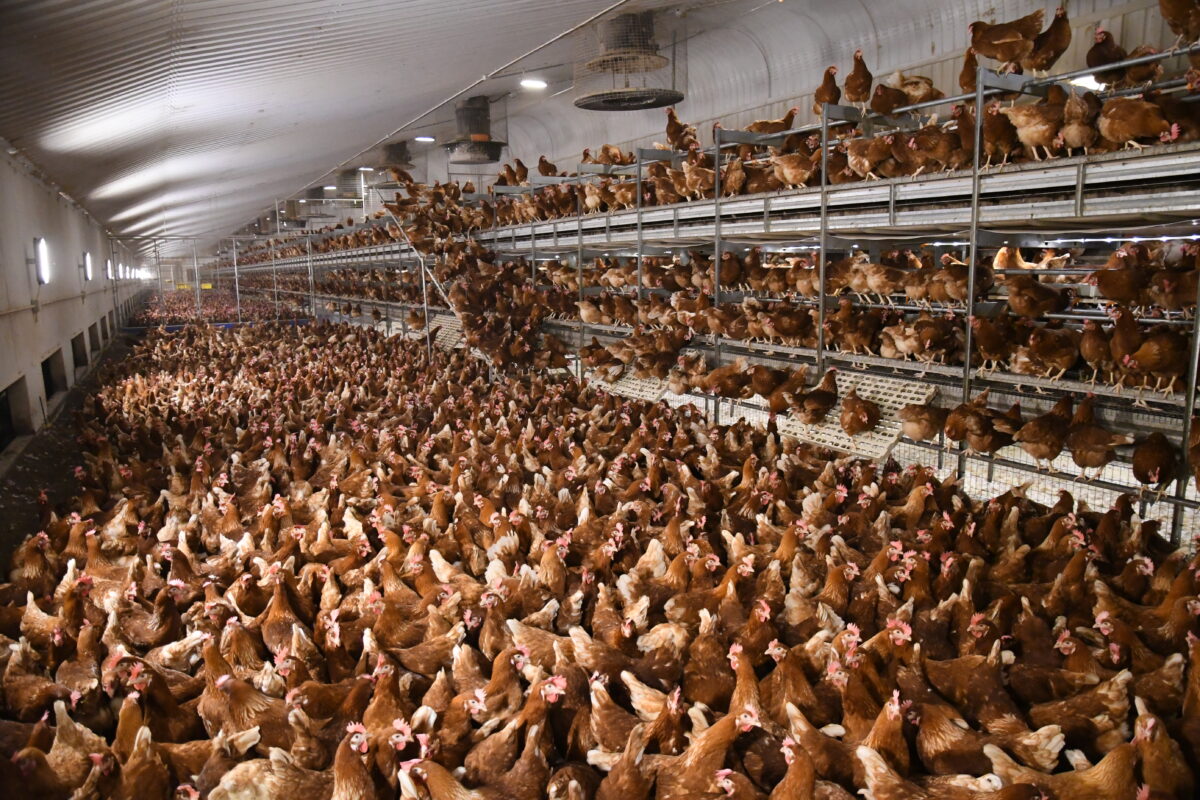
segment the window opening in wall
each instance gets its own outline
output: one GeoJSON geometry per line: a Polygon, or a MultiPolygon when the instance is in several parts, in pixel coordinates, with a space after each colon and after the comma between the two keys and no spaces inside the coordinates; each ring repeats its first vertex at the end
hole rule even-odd
{"type": "Polygon", "coordinates": [[[15,438],[33,431],[28,395],[25,378],[21,377],[0,392],[0,450],[6,448],[15,438]]]}
{"type": "Polygon", "coordinates": [[[66,391],[68,387],[66,377],[63,354],[60,348],[41,363],[41,367],[45,391],[45,395],[48,400],[58,393],[66,391]]]}
{"type": "Polygon", "coordinates": [[[12,415],[11,402],[9,398],[9,389],[0,390],[0,453],[17,437],[15,422],[12,415]]]}
{"type": "Polygon", "coordinates": [[[90,348],[92,352],[98,352],[101,348],[101,342],[97,323],[92,323],[88,329],[88,336],[90,348]]]}
{"type": "Polygon", "coordinates": [[[78,377],[81,371],[85,371],[89,362],[84,335],[82,332],[71,339],[73,362],[76,376],[78,377]]]}

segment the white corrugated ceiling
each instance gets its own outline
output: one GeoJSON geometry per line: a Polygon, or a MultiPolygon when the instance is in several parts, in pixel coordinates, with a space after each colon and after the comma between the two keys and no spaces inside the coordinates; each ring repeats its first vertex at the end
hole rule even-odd
{"type": "Polygon", "coordinates": [[[0,3],[0,135],[40,166],[69,193],[119,234],[195,236],[210,242],[233,230],[277,198],[287,196],[475,80],[614,4],[614,0],[307,0],[10,0],[0,3]]]}

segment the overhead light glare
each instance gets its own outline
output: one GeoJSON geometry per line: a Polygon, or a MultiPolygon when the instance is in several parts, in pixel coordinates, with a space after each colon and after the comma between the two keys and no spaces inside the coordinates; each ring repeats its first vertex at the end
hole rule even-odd
{"type": "Polygon", "coordinates": [[[1104,85],[1098,82],[1094,77],[1095,76],[1084,76],[1070,80],[1068,84],[1075,86],[1091,91],[1098,91],[1104,88],[1104,85]]]}
{"type": "Polygon", "coordinates": [[[435,137],[427,135],[422,135],[414,137],[414,141],[422,143],[431,143],[435,141],[435,137]]]}
{"type": "Polygon", "coordinates": [[[323,190],[328,191],[336,191],[337,187],[334,185],[325,185],[327,186],[323,186],[323,190]]]}
{"type": "Polygon", "coordinates": [[[37,237],[35,240],[35,252],[36,268],[38,283],[43,285],[49,283],[50,279],[50,259],[47,242],[44,237],[37,237]]]}
{"type": "Polygon", "coordinates": [[[544,90],[548,85],[546,81],[535,77],[525,77],[520,82],[520,86],[529,90],[544,90]]]}
{"type": "Polygon", "coordinates": [[[298,203],[304,204],[308,201],[307,200],[302,198],[298,200],[298,203]]]}
{"type": "Polygon", "coordinates": [[[374,168],[373,167],[365,166],[361,166],[357,169],[362,172],[373,172],[374,168]]]}

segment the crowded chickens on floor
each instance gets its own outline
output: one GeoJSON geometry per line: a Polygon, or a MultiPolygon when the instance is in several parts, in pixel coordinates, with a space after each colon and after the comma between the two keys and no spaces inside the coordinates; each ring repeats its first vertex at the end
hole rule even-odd
{"type": "Polygon", "coordinates": [[[418,798],[853,798],[1192,798],[1200,743],[1200,560],[1166,545],[1155,522],[1139,519],[1127,497],[1098,510],[1062,491],[1052,507],[1030,501],[1021,486],[984,500],[922,468],[835,458],[764,428],[710,425],[693,409],[627,400],[572,380],[514,368],[494,374],[465,351],[443,352],[348,325],[262,326],[223,331],[196,328],[148,336],[84,404],[78,496],[17,548],[4,586],[0,794],[5,797],[418,798]]]}
{"type": "Polygon", "coordinates": [[[148,327],[184,325],[199,322],[235,322],[240,319],[247,322],[298,318],[306,315],[298,302],[288,296],[281,296],[276,304],[275,298],[249,294],[240,297],[233,288],[203,289],[198,297],[193,288],[155,291],[127,323],[132,327],[148,327]]]}

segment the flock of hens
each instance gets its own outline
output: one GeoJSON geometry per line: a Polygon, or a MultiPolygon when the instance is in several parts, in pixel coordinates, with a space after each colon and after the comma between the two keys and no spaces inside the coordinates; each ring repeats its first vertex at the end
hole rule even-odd
{"type": "Polygon", "coordinates": [[[1126,497],[1107,510],[1090,509],[1064,490],[1052,508],[1029,501],[1019,487],[991,500],[974,499],[926,469],[840,458],[744,423],[712,427],[693,409],[627,400],[573,380],[529,369],[494,378],[481,360],[345,325],[280,326],[266,323],[229,331],[194,327],[149,335],[84,404],[78,496],[63,516],[44,508],[43,528],[16,551],[4,593],[0,791],[5,797],[76,798],[537,798],[851,798],[858,789],[883,798],[1192,798],[1200,743],[1200,558],[1168,549],[1154,522],[1139,520],[1126,497]]]}
{"type": "MultiPolygon", "coordinates": [[[[1139,518],[1128,495],[1099,510],[1061,491],[1053,507],[1027,499],[1023,486],[984,500],[926,468],[845,458],[780,435],[775,423],[712,425],[694,408],[624,399],[559,371],[570,348],[540,326],[554,314],[637,326],[628,340],[583,349],[589,366],[663,376],[676,387],[765,400],[773,411],[816,421],[837,408],[846,431],[870,429],[879,413],[852,391],[839,398],[836,370],[807,388],[805,371],[708,364],[680,352],[696,333],[798,344],[812,336],[813,261],[748,254],[706,265],[703,255],[646,264],[648,285],[675,291],[631,299],[628,262],[598,259],[582,279],[614,291],[580,302],[580,272],[550,264],[546,290],[527,261],[502,262],[468,238],[500,211],[460,205],[463,187],[410,184],[395,223],[336,235],[316,245],[332,251],[406,237],[432,258],[431,274],[462,321],[466,344],[487,359],[344,324],[277,325],[263,291],[309,292],[307,276],[245,276],[243,286],[264,309],[248,327],[152,331],[107,373],[80,413],[78,493],[64,509],[43,504],[41,526],[14,551],[0,621],[0,797],[67,798],[516,800],[771,799],[976,800],[1185,800],[1194,796],[1200,725],[1200,556],[1168,546],[1156,522],[1139,518]],[[797,304],[713,303],[703,289],[715,273],[722,286],[787,295],[797,304]]],[[[1196,250],[1128,242],[1093,272],[1095,297],[1114,303],[1112,324],[1071,331],[1052,316],[1080,298],[1024,269],[1020,252],[1003,250],[976,274],[981,293],[1003,284],[1011,316],[962,320],[944,307],[963,300],[970,267],[951,254],[896,251],[875,265],[852,253],[830,267],[844,301],[824,332],[834,348],[954,362],[970,324],[980,360],[1059,376],[1086,363],[1094,378],[1142,392],[1177,388],[1173,327],[1195,298],[1196,250]],[[899,296],[923,308],[915,318],[896,311],[899,296]],[[1159,325],[1137,322],[1154,305],[1159,325]]],[[[1043,461],[1065,448],[1087,469],[1130,442],[1095,423],[1092,398],[1064,399],[1039,418],[987,408],[987,392],[953,409],[911,405],[903,418],[913,439],[944,433],[980,451],[1015,443],[1043,461]]],[[[1048,70],[1067,16],[1061,12],[1043,33],[1041,13],[1005,26],[972,25],[972,51],[1020,71],[1048,70]]],[[[316,287],[337,297],[418,304],[422,288],[411,272],[326,271],[316,287]]],[[[1158,434],[1138,443],[1132,460],[1144,484],[1166,484],[1181,455],[1158,434]]],[[[1112,133],[1110,100],[1096,108],[1094,148],[1185,133],[1186,127],[1124,138],[1112,133]]],[[[1200,5],[1162,0],[1164,15],[1185,41],[1200,35],[1200,5]]],[[[161,323],[193,316],[181,295],[166,295],[146,321],[161,323]]],[[[769,175],[803,160],[803,141],[770,157],[769,175]]],[[[865,173],[884,174],[923,144],[890,150],[865,173]]],[[[248,261],[307,252],[287,242],[248,261]]],[[[845,99],[863,96],[857,58],[845,99]]],[[[414,309],[404,323],[420,331],[430,324],[414,309]]]]}
{"type": "Polygon", "coordinates": [[[154,293],[142,308],[130,317],[127,324],[132,327],[151,327],[183,325],[200,322],[236,322],[240,318],[245,322],[255,322],[303,316],[303,311],[299,304],[285,296],[281,296],[277,305],[274,301],[251,295],[238,297],[232,289],[202,290],[198,306],[195,291],[184,289],[174,289],[154,293]]]}

